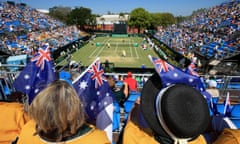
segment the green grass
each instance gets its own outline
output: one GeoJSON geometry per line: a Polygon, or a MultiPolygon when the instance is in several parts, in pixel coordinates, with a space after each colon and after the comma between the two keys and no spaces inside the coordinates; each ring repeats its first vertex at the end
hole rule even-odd
{"type": "Polygon", "coordinates": [[[153,66],[148,57],[148,55],[157,56],[153,50],[149,48],[149,45],[147,50],[143,50],[141,46],[142,42],[143,42],[143,38],[139,37],[129,37],[125,38],[113,37],[97,37],[94,41],[90,42],[76,52],[72,54],[72,56],[71,60],[73,60],[77,62],[81,61],[84,65],[88,65],[92,63],[97,57],[100,57],[100,61],[104,63],[107,59],[110,63],[114,63],[115,68],[116,67],[125,67],[140,68],[143,63],[147,68],[153,68],[153,66]],[[122,53],[125,49],[126,55],[127,56],[123,58],[122,53]],[[109,48],[107,47],[107,43],[110,43],[111,47],[109,48]],[[101,44],[99,45],[101,46],[97,46],[97,43],[101,44]],[[138,46],[134,46],[137,42],[138,46]]]}

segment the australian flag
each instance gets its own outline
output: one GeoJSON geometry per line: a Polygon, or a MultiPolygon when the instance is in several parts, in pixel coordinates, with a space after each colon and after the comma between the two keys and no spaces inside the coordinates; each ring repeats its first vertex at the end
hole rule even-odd
{"type": "Polygon", "coordinates": [[[174,66],[159,58],[157,58],[149,56],[149,57],[160,77],[162,82],[163,87],[167,87],[173,84],[185,84],[191,86],[195,88],[206,98],[210,97],[210,96],[205,90],[205,88],[200,78],[200,77],[190,74],[174,66]]]}
{"type": "Polygon", "coordinates": [[[15,80],[14,79],[13,85],[16,91],[19,91],[24,93],[28,96],[28,100],[29,104],[31,103],[36,95],[50,83],[56,79],[55,74],[55,72],[53,62],[51,59],[50,52],[48,45],[43,45],[43,47],[39,49],[38,53],[34,56],[24,69],[23,69],[15,80]]]}
{"type": "Polygon", "coordinates": [[[84,108],[87,115],[87,120],[92,123],[96,125],[96,127],[102,130],[106,131],[109,139],[112,140],[112,131],[113,109],[113,93],[104,75],[104,72],[101,65],[99,58],[97,58],[77,79],[73,81],[73,85],[83,103],[84,108]]]}

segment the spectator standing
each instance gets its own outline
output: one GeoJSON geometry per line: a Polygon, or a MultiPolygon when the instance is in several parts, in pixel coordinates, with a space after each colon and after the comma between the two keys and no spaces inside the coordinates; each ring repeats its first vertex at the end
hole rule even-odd
{"type": "Polygon", "coordinates": [[[126,79],[123,81],[127,83],[130,89],[130,91],[137,91],[137,83],[136,79],[133,78],[132,72],[128,72],[127,75],[126,79]]]}

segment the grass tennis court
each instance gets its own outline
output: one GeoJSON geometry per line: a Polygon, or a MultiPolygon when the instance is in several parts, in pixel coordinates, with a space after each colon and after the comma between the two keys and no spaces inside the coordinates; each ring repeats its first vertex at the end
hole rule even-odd
{"type": "Polygon", "coordinates": [[[76,52],[72,54],[72,56],[71,60],[73,60],[77,62],[81,61],[84,65],[88,65],[92,63],[97,57],[100,57],[101,62],[105,62],[107,59],[110,63],[114,63],[115,68],[116,67],[123,67],[140,68],[143,64],[148,68],[153,68],[153,66],[148,57],[148,55],[157,56],[155,53],[146,42],[147,46],[147,50],[143,50],[142,46],[140,45],[144,42],[142,37],[97,37],[96,39],[90,42],[81,48],[76,52]],[[123,53],[125,51],[126,56],[124,58],[123,53]]]}

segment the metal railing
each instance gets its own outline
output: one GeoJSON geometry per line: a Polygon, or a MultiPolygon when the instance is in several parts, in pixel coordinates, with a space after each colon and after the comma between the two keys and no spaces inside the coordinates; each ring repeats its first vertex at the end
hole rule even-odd
{"type": "MultiPolygon", "coordinates": [[[[217,88],[219,89],[220,95],[219,97],[221,98],[225,98],[228,92],[230,95],[230,97],[234,97],[235,98],[240,99],[240,76],[235,76],[219,75],[215,75],[214,78],[217,82],[217,88]]],[[[23,65],[0,65],[0,99],[6,99],[7,95],[9,92],[14,91],[13,82],[20,71],[15,71],[13,72],[9,71],[7,67],[11,67],[12,66],[17,67],[15,66],[23,67],[23,65]]],[[[135,74],[133,72],[133,77],[137,78],[139,90],[141,90],[144,84],[143,79],[145,79],[151,76],[153,74],[149,73],[135,74]]],[[[117,78],[120,76],[124,77],[125,75],[126,77],[127,73],[106,73],[106,75],[109,75],[114,76],[117,78]]],[[[209,78],[211,76],[207,75],[202,75],[202,76],[205,86],[207,86],[207,84],[205,80],[209,78]]]]}

